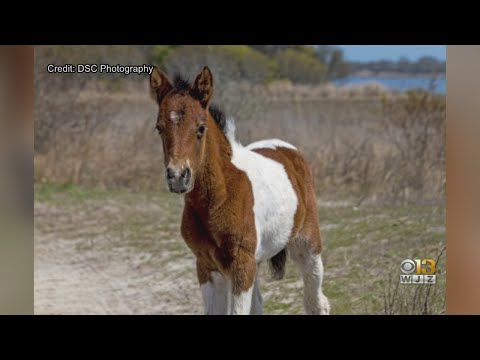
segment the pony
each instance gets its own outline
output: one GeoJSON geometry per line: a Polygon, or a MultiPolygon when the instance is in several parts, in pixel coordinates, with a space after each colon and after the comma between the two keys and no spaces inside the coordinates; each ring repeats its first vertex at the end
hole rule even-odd
{"type": "Polygon", "coordinates": [[[150,94],[158,105],[158,114],[155,128],[162,139],[166,182],[170,192],[184,195],[184,206],[181,224],[181,235],[195,256],[197,275],[204,303],[205,314],[262,314],[262,297],[260,293],[257,275],[260,263],[268,261],[275,279],[283,279],[288,250],[293,261],[300,269],[304,284],[304,307],[307,314],[329,314],[330,308],[329,301],[322,291],[322,282],[324,270],[321,256],[322,246],[320,235],[316,197],[312,173],[305,159],[295,146],[278,139],[262,140],[243,147],[235,138],[235,124],[232,118],[227,119],[220,109],[211,103],[214,88],[212,72],[207,66],[198,74],[192,84],[177,75],[172,83],[166,75],[155,66],[150,75],[150,94]]]}

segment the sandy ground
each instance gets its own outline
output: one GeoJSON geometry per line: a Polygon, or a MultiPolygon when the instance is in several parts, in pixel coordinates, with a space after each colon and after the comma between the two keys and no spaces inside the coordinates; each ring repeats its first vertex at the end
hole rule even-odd
{"type": "Polygon", "coordinates": [[[76,255],[75,248],[78,242],[50,237],[43,237],[34,248],[36,252],[46,254],[46,257],[37,257],[35,264],[35,314],[138,314],[201,313],[201,306],[197,285],[191,276],[183,276],[180,282],[176,274],[168,275],[175,266],[193,270],[193,263],[191,259],[170,264],[166,270],[167,274],[159,271],[155,271],[144,264],[149,255],[138,254],[133,261],[109,261],[106,253],[89,251],[76,255]]]}
{"type": "MultiPolygon", "coordinates": [[[[172,256],[172,251],[167,250],[154,254],[132,247],[128,242],[120,246],[107,235],[102,233],[102,221],[89,218],[103,215],[98,213],[79,212],[74,215],[75,220],[61,212],[61,206],[36,204],[35,209],[36,221],[54,221],[51,232],[39,230],[35,231],[35,314],[196,314],[202,312],[202,304],[195,276],[194,258],[186,253],[184,258],[172,256]],[[80,226],[79,222],[83,222],[81,230],[75,234],[72,227],[80,226]],[[70,238],[64,238],[60,235],[69,232],[70,238]]],[[[181,239],[171,239],[176,242],[181,239]]]]}
{"type": "MultiPolygon", "coordinates": [[[[179,223],[183,200],[170,194],[88,192],[74,190],[48,192],[36,189],[35,214],[35,314],[201,314],[203,310],[200,290],[197,283],[194,258],[180,236],[179,223]]],[[[358,210],[347,203],[319,202],[325,213],[321,221],[322,235],[326,241],[325,266],[325,292],[332,302],[332,313],[383,313],[385,278],[381,268],[394,269],[394,278],[397,278],[397,266],[414,245],[425,253],[436,252],[444,241],[444,228],[441,224],[443,214],[437,214],[430,209],[387,211],[383,209],[358,210]],[[406,240],[405,234],[412,234],[419,233],[406,240]]],[[[265,265],[261,268],[260,279],[266,314],[302,314],[302,284],[297,270],[289,260],[285,280],[271,281],[265,265]]],[[[442,313],[442,302],[436,300],[432,312],[442,313]]],[[[444,288],[440,280],[437,295],[442,296],[444,288]]]]}

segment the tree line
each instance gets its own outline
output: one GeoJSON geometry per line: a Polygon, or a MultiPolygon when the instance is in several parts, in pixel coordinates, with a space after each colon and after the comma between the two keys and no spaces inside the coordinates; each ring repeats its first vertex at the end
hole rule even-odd
{"type": "Polygon", "coordinates": [[[292,82],[301,84],[316,83],[342,78],[363,71],[368,71],[375,74],[385,72],[417,75],[422,74],[434,75],[445,74],[446,68],[446,62],[429,56],[422,57],[415,61],[411,61],[404,57],[397,61],[387,60],[382,60],[366,62],[352,62],[346,60],[342,49],[338,46],[326,45],[231,45],[209,46],[201,45],[187,46],[156,45],[153,50],[153,60],[160,64],[169,67],[178,67],[171,62],[191,62],[188,57],[197,58],[214,57],[221,61],[225,60],[237,64],[239,73],[243,74],[243,78],[255,82],[268,82],[273,79],[288,80],[292,82]]]}
{"type": "Polygon", "coordinates": [[[267,83],[271,81],[280,79],[302,84],[317,83],[348,75],[348,65],[343,57],[343,51],[339,48],[332,46],[282,45],[160,45],[156,45],[152,50],[152,61],[170,70],[179,71],[188,66],[203,61],[219,68],[229,67],[230,74],[238,74],[240,78],[256,83],[267,83]]]}

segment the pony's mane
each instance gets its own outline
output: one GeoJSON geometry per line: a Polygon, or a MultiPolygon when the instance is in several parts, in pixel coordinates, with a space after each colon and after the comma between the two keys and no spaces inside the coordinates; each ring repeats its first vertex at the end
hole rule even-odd
{"type": "MultiPolygon", "coordinates": [[[[226,118],[224,113],[218,105],[214,104],[209,104],[209,111],[212,117],[217,125],[221,131],[225,133],[226,122],[226,118]]],[[[180,93],[188,91],[191,87],[191,82],[180,73],[176,73],[174,76],[172,93],[177,94],[175,93],[180,93]]]]}

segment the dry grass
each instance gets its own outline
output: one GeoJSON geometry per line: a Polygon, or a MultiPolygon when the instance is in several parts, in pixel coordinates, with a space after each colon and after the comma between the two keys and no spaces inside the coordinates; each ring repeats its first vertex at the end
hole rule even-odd
{"type": "Polygon", "coordinates": [[[400,284],[398,280],[398,268],[392,271],[386,283],[384,291],[384,314],[389,315],[401,315],[405,314],[414,315],[426,315],[445,314],[445,263],[445,251],[446,247],[443,247],[436,258],[436,263],[440,270],[436,272],[438,280],[437,284],[419,286],[419,285],[400,284]]]}
{"type": "Polygon", "coordinates": [[[388,95],[390,91],[382,85],[374,82],[359,86],[343,86],[339,87],[329,83],[312,86],[313,85],[295,85],[288,81],[276,81],[266,86],[255,86],[254,92],[261,95],[266,94],[271,101],[289,102],[293,100],[298,101],[315,101],[321,99],[341,99],[345,100],[354,99],[373,99],[388,95]]]}
{"type": "Polygon", "coordinates": [[[139,188],[153,188],[159,183],[154,181],[155,175],[160,176],[158,164],[161,163],[161,145],[157,141],[154,130],[155,107],[148,96],[139,96],[138,86],[132,91],[114,92],[98,87],[94,88],[90,87],[81,91],[68,91],[64,93],[39,95],[36,100],[37,104],[35,142],[36,153],[35,158],[35,181],[65,184],[78,184],[111,187],[123,186],[139,188]]]}
{"type": "MultiPolygon", "coordinates": [[[[356,90],[354,96],[345,96],[326,87],[325,95],[320,88],[282,86],[256,87],[240,84],[231,90],[230,96],[223,95],[228,112],[236,117],[239,140],[244,144],[264,138],[281,138],[294,144],[305,153],[313,170],[318,191],[323,197],[350,198],[357,202],[370,201],[438,201],[444,195],[444,159],[445,97],[421,93],[405,95],[392,95],[383,91],[376,93],[369,86],[356,90]]],[[[41,90],[37,96],[35,180],[41,182],[110,187],[124,187],[153,190],[163,189],[162,145],[153,128],[156,115],[156,105],[149,99],[146,84],[129,84],[120,91],[114,92],[97,84],[86,84],[83,90],[58,92],[41,90]]]]}

